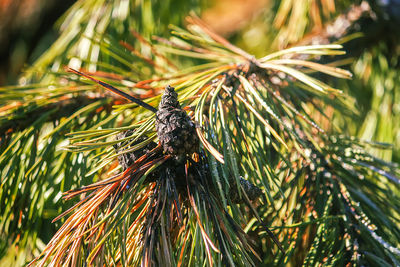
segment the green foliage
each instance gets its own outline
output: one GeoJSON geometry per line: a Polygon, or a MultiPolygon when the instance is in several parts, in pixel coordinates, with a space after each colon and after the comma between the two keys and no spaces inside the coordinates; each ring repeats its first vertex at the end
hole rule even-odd
{"type": "MultiPolygon", "coordinates": [[[[167,13],[166,2],[98,1],[78,1],[65,17],[65,29],[59,39],[27,73],[25,77],[39,83],[0,89],[0,148],[1,200],[0,263],[24,264],[38,257],[34,264],[91,263],[98,265],[208,265],[262,265],[285,266],[302,264],[306,266],[325,265],[399,265],[400,215],[399,166],[382,160],[378,151],[386,151],[391,146],[365,138],[374,121],[366,120],[358,138],[344,136],[335,126],[322,127],[324,120],[347,121],[355,112],[352,99],[323,81],[327,76],[348,79],[352,74],[329,63],[344,53],[338,44],[293,47],[273,52],[258,59],[213,32],[195,16],[188,17],[187,30],[172,25],[171,38],[149,37],[155,32],[163,34],[168,22],[179,23],[186,8],[199,6],[197,2],[170,2],[183,9],[173,14],[167,13]],[[63,70],[64,65],[87,69],[91,75],[156,107],[166,85],[175,86],[181,104],[196,123],[202,149],[180,165],[185,171],[184,191],[179,188],[177,176],[171,179],[170,158],[158,147],[138,160],[127,170],[121,170],[116,160],[119,155],[140,151],[158,138],[154,127],[155,115],[136,103],[126,103],[84,78],[63,70]],[[262,189],[263,197],[252,202],[241,182],[241,177],[262,189]],[[131,136],[116,141],[116,135],[129,129],[135,130],[131,136]],[[123,150],[116,152],[113,145],[124,142],[123,150]],[[56,216],[62,222],[50,223],[56,216]],[[325,64],[315,62],[322,56],[325,64]],[[334,118],[329,112],[330,108],[336,111],[334,118]]],[[[382,126],[384,116],[373,112],[388,101],[394,104],[396,76],[383,57],[374,69],[382,70],[364,78],[366,84],[376,89],[370,116],[378,116],[382,126]],[[382,85],[381,76],[388,77],[382,85]]],[[[366,53],[354,64],[357,77],[373,63],[371,54],[366,53]]],[[[377,135],[387,133],[385,127],[376,127],[377,135]]],[[[393,115],[393,130],[398,126],[393,115]]],[[[393,141],[392,136],[378,141],[393,141]]]]}
{"type": "Polygon", "coordinates": [[[160,33],[164,34],[168,32],[168,25],[171,23],[178,25],[182,23],[183,18],[182,14],[186,14],[193,9],[197,11],[205,4],[198,0],[183,1],[179,0],[154,1],[124,0],[108,1],[102,0],[90,0],[86,1],[77,1],[63,17],[59,21],[57,25],[60,29],[60,36],[46,52],[29,68],[25,71],[25,78],[49,82],[43,76],[50,74],[49,70],[53,71],[58,71],[68,64],[70,67],[79,68],[83,67],[93,71],[105,65],[112,67],[125,67],[127,66],[115,59],[117,55],[110,54],[110,51],[104,50],[105,43],[103,39],[109,37],[116,42],[121,41],[133,41],[130,31],[135,30],[141,33],[142,36],[149,37],[154,34],[160,33]],[[171,12],[170,6],[174,6],[174,12],[171,12]]]}
{"type": "Polygon", "coordinates": [[[364,140],[374,140],[380,142],[394,144],[394,151],[388,150],[384,151],[380,150],[374,150],[373,153],[377,156],[386,160],[394,160],[399,162],[400,158],[399,156],[400,138],[399,134],[400,128],[400,110],[397,103],[400,103],[399,94],[399,70],[397,66],[399,61],[399,55],[391,53],[386,43],[381,42],[370,50],[365,52],[354,65],[354,69],[358,79],[360,79],[361,85],[364,89],[372,92],[372,96],[369,105],[369,110],[366,115],[362,125],[359,130],[358,135],[364,140]],[[391,57],[385,57],[388,53],[391,57]]]}

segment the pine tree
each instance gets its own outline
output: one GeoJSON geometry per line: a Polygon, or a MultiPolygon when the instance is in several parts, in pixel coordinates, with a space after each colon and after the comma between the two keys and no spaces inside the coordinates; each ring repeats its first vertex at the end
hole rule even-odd
{"type": "MultiPolygon", "coordinates": [[[[350,6],[346,1],[289,1],[275,2],[257,20],[275,19],[266,23],[254,22],[231,38],[231,42],[215,32],[193,13],[182,21],[191,8],[200,13],[206,4],[199,1],[110,1],[90,0],[77,2],[63,18],[59,40],[22,75],[20,85],[0,89],[0,165],[1,181],[0,264],[62,265],[185,266],[221,265],[226,266],[348,265],[385,266],[400,265],[399,229],[400,207],[398,154],[397,120],[398,40],[389,36],[374,41],[357,37],[358,25],[392,25],[396,15],[379,6],[363,4],[350,6]],[[251,50],[247,29],[264,31],[266,48],[258,46],[253,55],[245,50],[251,50]],[[372,98],[360,97],[363,87],[372,91],[372,98]],[[385,110],[389,127],[385,127],[380,110],[385,110]],[[379,55],[379,64],[373,60],[373,52],[379,55]],[[373,140],[395,143],[394,150],[387,144],[373,140]],[[334,28],[338,21],[348,26],[334,28]],[[344,50],[357,59],[350,61],[344,50]],[[355,102],[362,111],[358,115],[355,102]],[[365,109],[369,112],[363,121],[365,109]]],[[[363,27],[365,37],[372,33],[363,27]]]]}

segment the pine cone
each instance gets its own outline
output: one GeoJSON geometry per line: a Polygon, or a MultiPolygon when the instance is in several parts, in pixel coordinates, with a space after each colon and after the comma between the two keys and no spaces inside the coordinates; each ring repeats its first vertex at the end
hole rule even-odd
{"type": "Polygon", "coordinates": [[[159,140],[164,150],[164,152],[175,157],[175,159],[179,159],[188,154],[198,151],[199,141],[198,137],[196,133],[194,124],[184,110],[182,110],[179,102],[177,99],[178,96],[173,87],[167,86],[161,100],[156,116],[156,128],[159,140]]]}
{"type": "MultiPolygon", "coordinates": [[[[154,142],[152,142],[147,145],[141,149],[131,152],[122,154],[118,156],[118,160],[124,172],[129,166],[130,166],[138,159],[142,156],[150,151],[158,145],[154,142]]],[[[116,141],[127,137],[130,136],[134,133],[134,130],[128,130],[118,134],[116,137],[116,141]]],[[[129,142],[126,141],[115,144],[114,147],[117,153],[121,152],[123,147],[129,142]]],[[[138,144],[142,142],[147,139],[145,137],[141,137],[127,147],[123,149],[124,151],[125,150],[138,144]]]]}
{"type": "MultiPolygon", "coordinates": [[[[241,177],[240,177],[239,181],[247,195],[249,199],[249,200],[253,201],[260,197],[262,194],[262,190],[250,182],[241,177]]],[[[230,196],[233,203],[240,203],[244,200],[244,196],[239,197],[239,193],[235,185],[232,186],[230,190],[230,196]]]]}

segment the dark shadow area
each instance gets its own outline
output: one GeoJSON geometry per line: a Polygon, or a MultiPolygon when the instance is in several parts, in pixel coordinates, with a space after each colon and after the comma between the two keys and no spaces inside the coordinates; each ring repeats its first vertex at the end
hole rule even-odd
{"type": "Polygon", "coordinates": [[[19,74],[26,64],[31,63],[45,51],[57,37],[57,33],[54,29],[53,25],[57,20],[76,0],[53,1],[49,0],[0,0],[0,86],[11,84],[15,84],[19,74]]]}

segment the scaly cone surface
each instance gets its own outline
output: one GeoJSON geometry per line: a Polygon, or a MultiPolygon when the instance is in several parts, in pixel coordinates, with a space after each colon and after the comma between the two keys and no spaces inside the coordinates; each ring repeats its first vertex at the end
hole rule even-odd
{"type": "MultiPolygon", "coordinates": [[[[245,192],[250,201],[253,201],[257,199],[263,194],[262,190],[255,185],[241,177],[239,177],[239,181],[245,192]]],[[[239,195],[239,193],[236,187],[235,187],[233,183],[229,193],[231,199],[233,203],[239,203],[243,202],[245,198],[243,195],[239,195]]]]}
{"type": "MultiPolygon", "coordinates": [[[[153,142],[151,142],[141,149],[126,153],[119,155],[118,154],[118,159],[119,163],[121,166],[123,171],[124,171],[130,167],[134,162],[142,156],[150,151],[157,146],[157,144],[153,142]]],[[[144,137],[139,137],[138,139],[129,145],[128,146],[128,141],[123,141],[125,142],[118,143],[113,146],[116,151],[116,153],[119,153],[132,147],[146,140],[146,138],[144,137]]],[[[120,140],[130,136],[134,133],[134,130],[128,130],[118,134],[116,137],[116,140],[120,140]]]]}
{"type": "Polygon", "coordinates": [[[182,110],[179,102],[177,99],[178,96],[173,87],[168,85],[166,88],[161,100],[156,116],[156,128],[159,140],[163,148],[164,152],[172,156],[176,159],[179,160],[188,154],[198,151],[199,147],[199,139],[196,133],[195,126],[194,124],[184,110],[182,110]]]}

